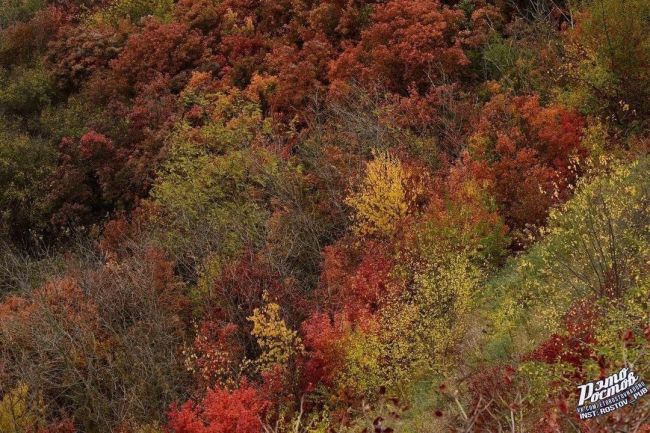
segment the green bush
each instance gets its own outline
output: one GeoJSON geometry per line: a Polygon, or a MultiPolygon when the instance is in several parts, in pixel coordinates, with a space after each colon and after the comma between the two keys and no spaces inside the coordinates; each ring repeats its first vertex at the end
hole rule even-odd
{"type": "Polygon", "coordinates": [[[43,8],[46,4],[46,0],[0,0],[0,29],[5,28],[14,23],[25,21],[32,17],[37,11],[43,8]]]}
{"type": "Polygon", "coordinates": [[[13,130],[0,120],[0,236],[23,239],[30,234],[30,230],[35,233],[47,224],[47,211],[46,196],[48,192],[47,179],[52,172],[55,160],[55,153],[48,142],[13,130]]]}
{"type": "Polygon", "coordinates": [[[90,21],[96,24],[100,24],[105,23],[113,25],[117,25],[122,20],[127,20],[134,23],[138,23],[142,17],[153,16],[165,21],[170,19],[174,4],[174,0],[115,0],[107,7],[102,9],[90,17],[90,21]]]}
{"type": "Polygon", "coordinates": [[[45,107],[53,101],[55,94],[54,86],[45,68],[41,63],[34,66],[22,66],[14,68],[10,71],[5,70],[0,72],[0,112],[25,116],[39,112],[45,107]]]}
{"type": "Polygon", "coordinates": [[[583,111],[610,117],[620,124],[632,125],[642,120],[650,111],[650,34],[647,23],[650,18],[650,2],[643,0],[591,0],[586,2],[586,15],[573,35],[575,44],[567,44],[568,58],[573,60],[567,65],[568,76],[572,78],[568,99],[583,111]]]}
{"type": "Polygon", "coordinates": [[[574,197],[562,207],[552,212],[544,239],[511,264],[498,279],[489,295],[499,297],[499,305],[492,314],[496,332],[494,342],[495,348],[503,343],[496,343],[507,335],[520,353],[524,353],[550,334],[561,330],[562,319],[572,305],[579,300],[621,302],[633,293],[649,278],[647,264],[650,260],[650,178],[646,175],[650,169],[650,157],[645,157],[633,163],[617,167],[610,173],[580,184],[574,197]]]}

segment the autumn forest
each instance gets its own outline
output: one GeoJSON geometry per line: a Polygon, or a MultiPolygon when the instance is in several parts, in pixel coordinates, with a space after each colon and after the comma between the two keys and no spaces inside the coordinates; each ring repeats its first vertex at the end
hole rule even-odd
{"type": "Polygon", "coordinates": [[[579,419],[578,386],[628,369],[650,384],[650,0],[0,0],[0,433],[650,433],[650,395],[597,418],[579,419]]]}

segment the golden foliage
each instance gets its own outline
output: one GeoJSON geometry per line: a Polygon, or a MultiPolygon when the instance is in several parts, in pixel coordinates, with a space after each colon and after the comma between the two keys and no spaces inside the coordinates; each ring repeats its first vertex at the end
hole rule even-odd
{"type": "Polygon", "coordinates": [[[276,365],[286,366],[293,356],[303,351],[302,342],[296,331],[290,330],[280,315],[280,306],[276,303],[266,303],[262,308],[256,308],[253,313],[248,319],[253,325],[251,333],[256,339],[257,343],[262,351],[261,355],[255,360],[255,366],[259,372],[264,372],[276,365]]]}
{"type": "Polygon", "coordinates": [[[360,190],[346,198],[346,204],[353,208],[354,232],[360,236],[389,236],[394,233],[400,220],[406,216],[409,209],[409,203],[406,186],[408,174],[400,161],[388,153],[376,153],[374,159],[367,163],[365,175],[360,190]]]}
{"type": "Polygon", "coordinates": [[[27,385],[19,385],[6,393],[0,402],[0,431],[4,433],[23,433],[33,426],[36,420],[33,411],[29,406],[28,402],[29,394],[29,390],[27,385]]]}

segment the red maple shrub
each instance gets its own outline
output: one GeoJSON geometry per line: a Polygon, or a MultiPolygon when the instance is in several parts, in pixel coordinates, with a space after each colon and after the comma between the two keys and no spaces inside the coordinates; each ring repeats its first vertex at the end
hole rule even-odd
{"type": "Polygon", "coordinates": [[[221,388],[210,389],[198,404],[189,401],[179,406],[174,404],[168,414],[168,426],[173,433],[258,433],[262,431],[262,417],[271,403],[264,398],[256,387],[243,380],[237,388],[231,391],[221,388]]]}
{"type": "Polygon", "coordinates": [[[362,31],[359,43],[348,43],[344,51],[332,65],[330,75],[334,89],[341,89],[345,80],[353,80],[367,88],[377,88],[405,95],[412,86],[421,94],[434,85],[441,84],[439,80],[459,78],[466,71],[470,61],[465,50],[478,45],[483,39],[478,33],[486,34],[487,28],[485,14],[498,15],[493,9],[491,13],[475,11],[468,24],[464,11],[450,7],[438,0],[417,1],[413,0],[392,0],[375,6],[371,18],[372,24],[362,31]],[[476,24],[476,30],[470,29],[476,24]]]}
{"type": "Polygon", "coordinates": [[[81,88],[84,83],[97,71],[103,74],[108,69],[110,61],[118,55],[123,47],[128,36],[128,28],[115,28],[104,26],[89,29],[83,26],[69,26],[62,28],[57,37],[48,45],[47,60],[50,71],[59,88],[68,91],[73,91],[81,88]]]}
{"type": "Polygon", "coordinates": [[[344,313],[340,313],[331,318],[328,314],[316,312],[302,324],[302,335],[307,355],[303,361],[303,387],[307,390],[313,390],[320,384],[331,386],[337,374],[344,365],[345,351],[341,344],[344,337],[350,330],[352,325],[344,313]]]}
{"type": "Polygon", "coordinates": [[[588,380],[583,369],[585,362],[598,360],[592,346],[597,342],[594,334],[599,310],[592,300],[582,300],[575,303],[569,311],[565,314],[564,321],[565,332],[553,334],[528,355],[526,359],[552,364],[564,364],[572,367],[567,374],[571,382],[583,382],[588,380]]]}
{"type": "Polygon", "coordinates": [[[180,91],[188,81],[192,70],[216,70],[224,61],[217,56],[213,55],[207,39],[203,37],[200,31],[192,29],[181,23],[161,23],[154,19],[149,19],[141,31],[130,36],[118,57],[111,61],[110,65],[114,79],[133,89],[145,84],[160,75],[169,77],[174,87],[180,91]]]}
{"type": "Polygon", "coordinates": [[[511,229],[520,230],[532,225],[542,225],[551,207],[566,200],[577,177],[579,160],[587,153],[580,143],[584,121],[580,115],[560,106],[543,107],[537,96],[524,96],[514,97],[504,94],[498,94],[484,106],[470,144],[470,154],[474,161],[473,168],[476,177],[487,181],[496,198],[506,222],[511,229]]]}

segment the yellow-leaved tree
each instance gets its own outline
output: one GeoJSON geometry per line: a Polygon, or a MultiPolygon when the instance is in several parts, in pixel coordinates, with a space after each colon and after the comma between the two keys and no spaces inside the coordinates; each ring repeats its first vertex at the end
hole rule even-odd
{"type": "Polygon", "coordinates": [[[22,433],[27,431],[34,426],[36,419],[34,412],[30,409],[28,400],[29,388],[25,385],[19,385],[6,393],[0,401],[0,432],[5,433],[22,433]]]}
{"type": "Polygon", "coordinates": [[[371,236],[386,237],[391,235],[395,232],[398,222],[407,215],[409,208],[409,199],[407,186],[408,174],[400,160],[386,152],[379,152],[374,154],[374,159],[366,164],[366,172],[359,190],[349,196],[345,201],[353,210],[354,230],[358,236],[371,236]]]}
{"type": "Polygon", "coordinates": [[[253,313],[248,319],[253,325],[251,333],[256,339],[258,345],[262,352],[258,358],[254,361],[255,367],[258,372],[264,372],[277,365],[286,367],[292,358],[303,350],[302,342],[296,331],[290,329],[285,322],[280,316],[280,306],[276,303],[270,302],[260,308],[256,308],[253,313]]]}

